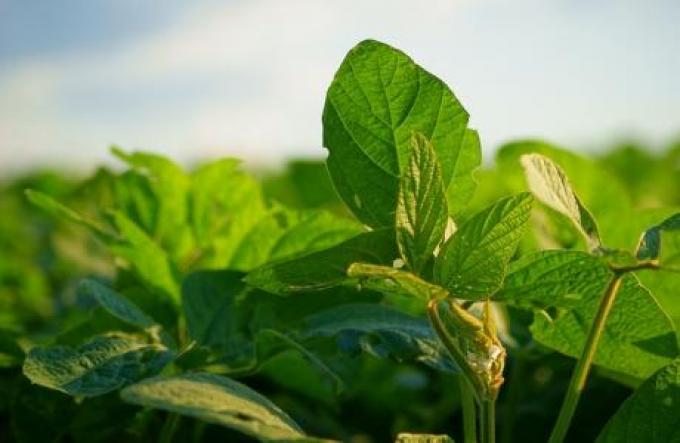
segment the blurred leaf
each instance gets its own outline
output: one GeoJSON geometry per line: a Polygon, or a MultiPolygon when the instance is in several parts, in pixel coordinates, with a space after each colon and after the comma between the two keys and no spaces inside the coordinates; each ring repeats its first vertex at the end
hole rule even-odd
{"type": "Polygon", "coordinates": [[[417,65],[404,53],[385,44],[370,39],[360,43],[350,51],[341,65],[328,91],[323,115],[324,145],[330,152],[327,165],[337,191],[354,214],[364,223],[373,227],[388,227],[393,225],[400,175],[407,165],[410,149],[410,139],[413,131],[420,131],[431,140],[440,161],[444,186],[448,188],[454,177],[458,181],[472,181],[470,174],[479,152],[475,145],[463,143],[468,119],[468,115],[451,91],[443,82],[417,65]]]}
{"type": "Polygon", "coordinates": [[[79,285],[79,290],[83,293],[92,296],[108,313],[125,322],[143,329],[151,328],[156,324],[155,321],[138,308],[134,303],[105,286],[92,279],[84,279],[79,285]]]}
{"type": "Polygon", "coordinates": [[[678,422],[680,415],[680,359],[676,359],[669,365],[661,369],[642,384],[632,396],[625,401],[618,411],[610,420],[598,438],[597,443],[641,442],[652,443],[668,443],[680,441],[678,422]]]}
{"type": "Polygon", "coordinates": [[[446,202],[440,168],[432,143],[420,133],[414,133],[411,140],[412,150],[408,165],[400,182],[396,213],[396,228],[397,242],[401,255],[405,262],[416,274],[420,274],[425,265],[432,260],[435,249],[443,240],[448,217],[447,200],[446,202]]]}
{"type": "Polygon", "coordinates": [[[183,302],[189,335],[200,346],[207,346],[216,354],[205,363],[215,363],[227,372],[250,372],[258,370],[267,360],[284,351],[294,350],[299,353],[318,370],[328,375],[337,383],[336,377],[316,355],[287,332],[293,330],[307,316],[337,305],[361,299],[372,300],[370,295],[347,291],[335,290],[331,293],[299,295],[293,298],[283,298],[248,287],[242,281],[243,273],[226,271],[201,271],[190,274],[185,280],[183,286],[183,302]]]}
{"type": "Polygon", "coordinates": [[[300,328],[301,340],[317,337],[336,337],[340,347],[347,352],[361,350],[377,357],[393,359],[399,361],[418,361],[436,369],[452,373],[458,373],[457,367],[439,341],[427,320],[409,315],[385,306],[374,304],[356,303],[330,309],[308,317],[300,328]]]}
{"type": "Polygon", "coordinates": [[[177,165],[168,159],[159,155],[143,152],[126,153],[119,148],[113,146],[112,153],[125,162],[141,174],[148,178],[148,182],[155,197],[157,205],[155,209],[154,218],[155,224],[149,234],[172,255],[182,252],[188,228],[186,224],[188,210],[187,203],[187,197],[190,181],[186,173],[177,165]]]}
{"type": "Polygon", "coordinates": [[[335,216],[325,211],[315,210],[299,211],[291,211],[280,209],[263,218],[246,234],[240,239],[230,263],[230,268],[245,271],[251,270],[268,262],[288,258],[305,253],[334,246],[362,232],[361,226],[350,220],[335,216]]]}
{"type": "Polygon", "coordinates": [[[0,329],[0,368],[7,368],[20,366],[25,356],[22,348],[18,345],[17,340],[18,336],[12,332],[0,329]]]}
{"type": "Polygon", "coordinates": [[[523,193],[499,201],[480,212],[464,223],[459,228],[442,247],[440,253],[435,262],[434,273],[436,281],[450,291],[454,297],[467,299],[480,299],[488,297],[499,288],[503,280],[508,262],[512,257],[523,234],[532,208],[533,199],[529,193],[523,193]]]}
{"type": "Polygon", "coordinates": [[[180,299],[180,295],[177,272],[172,262],[163,249],[138,226],[121,212],[114,212],[111,217],[120,234],[121,239],[109,245],[110,249],[117,255],[127,260],[138,277],[148,288],[154,290],[178,304],[180,299]]]}
{"type": "Polygon", "coordinates": [[[163,346],[144,343],[122,338],[100,336],[90,342],[75,349],[63,346],[55,346],[47,348],[33,348],[29,353],[24,364],[23,373],[34,383],[75,396],[96,396],[118,389],[145,376],[158,371],[169,361],[171,355],[163,346]]]}
{"type": "Polygon", "coordinates": [[[43,193],[28,189],[26,193],[27,198],[34,204],[54,216],[77,224],[88,228],[91,232],[104,241],[110,241],[112,237],[104,228],[95,222],[85,218],[76,212],[58,202],[51,197],[43,193]]]}

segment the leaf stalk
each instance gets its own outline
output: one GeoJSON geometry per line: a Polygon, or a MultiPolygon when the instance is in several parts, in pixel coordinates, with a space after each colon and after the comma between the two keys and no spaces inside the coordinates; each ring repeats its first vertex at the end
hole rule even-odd
{"type": "Polygon", "coordinates": [[[562,404],[557,421],[550,436],[549,443],[562,443],[565,438],[588,377],[598,345],[604,330],[605,324],[613,305],[624,275],[629,270],[620,270],[615,272],[606,289],[597,311],[596,316],[586,339],[585,345],[572,375],[565,398],[562,404]]]}

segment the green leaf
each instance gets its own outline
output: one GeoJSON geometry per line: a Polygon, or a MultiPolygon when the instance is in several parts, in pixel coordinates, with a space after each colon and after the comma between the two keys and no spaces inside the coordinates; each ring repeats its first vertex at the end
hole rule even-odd
{"type": "MultiPolygon", "coordinates": [[[[594,363],[605,368],[640,379],[645,379],[657,370],[670,362],[680,352],[674,326],[667,315],[645,287],[641,286],[635,275],[629,274],[624,277],[594,358],[594,363]]],[[[531,330],[534,339],[540,343],[572,357],[580,356],[588,331],[596,315],[601,297],[608,283],[608,278],[603,278],[599,281],[585,284],[574,282],[573,287],[583,287],[587,289],[578,305],[565,312],[559,312],[555,319],[541,314],[535,315],[531,330]]],[[[598,276],[586,273],[582,276],[598,276]]],[[[579,273],[571,274],[578,278],[579,273]]]]}
{"type": "Polygon", "coordinates": [[[112,235],[96,222],[85,217],[60,203],[51,197],[41,192],[28,189],[26,195],[30,202],[44,210],[55,217],[60,218],[87,228],[95,235],[99,238],[105,241],[111,240],[112,235]]]}
{"type": "Polygon", "coordinates": [[[416,274],[420,274],[425,265],[433,258],[434,251],[443,239],[448,217],[448,212],[440,169],[435,151],[430,141],[420,133],[414,133],[412,137],[412,152],[408,166],[400,182],[396,213],[396,227],[397,241],[402,258],[416,274]]]}
{"type": "Polygon", "coordinates": [[[455,443],[453,439],[446,435],[425,434],[421,434],[399,433],[396,438],[395,443],[455,443]]]}
{"type": "Polygon", "coordinates": [[[447,199],[449,208],[449,212],[455,216],[462,212],[473,197],[477,188],[477,181],[474,176],[474,173],[481,163],[481,143],[477,131],[467,128],[460,151],[462,155],[458,159],[458,166],[455,168],[451,182],[446,192],[447,199]]]}
{"type": "Polygon", "coordinates": [[[156,322],[147,315],[132,302],[111,289],[92,279],[85,279],[79,283],[79,291],[92,297],[110,314],[119,319],[127,323],[142,329],[147,329],[156,326],[156,322]]]}
{"type": "Polygon", "coordinates": [[[112,220],[119,232],[121,239],[109,246],[113,253],[129,262],[133,271],[148,288],[157,291],[167,297],[176,304],[179,305],[180,293],[177,272],[173,263],[164,250],[138,226],[121,212],[114,212],[111,216],[112,220]]]}
{"type": "MultiPolygon", "coordinates": [[[[658,260],[661,253],[661,236],[662,232],[673,231],[680,231],[680,212],[679,214],[675,214],[658,224],[648,229],[643,233],[636,250],[636,255],[639,260],[658,260]]],[[[672,251],[677,255],[680,251],[672,251]]]]}
{"type": "Polygon", "coordinates": [[[262,219],[241,239],[230,261],[230,268],[245,271],[249,271],[270,261],[285,259],[301,254],[332,247],[364,231],[362,227],[354,221],[332,215],[328,212],[319,210],[293,211],[279,209],[262,219]],[[259,245],[255,249],[252,245],[259,245]]]}
{"type": "Polygon", "coordinates": [[[563,251],[543,251],[525,255],[511,265],[502,288],[493,296],[494,300],[507,302],[516,306],[543,309],[549,307],[572,308],[577,306],[588,298],[595,298],[602,294],[605,286],[613,275],[603,261],[583,251],[563,251]]]}
{"type": "Polygon", "coordinates": [[[189,192],[190,204],[190,221],[198,247],[192,258],[194,267],[224,267],[229,266],[236,249],[241,245],[242,240],[263,218],[268,216],[270,210],[264,199],[260,186],[253,177],[239,170],[239,161],[235,159],[222,159],[202,166],[193,173],[189,192]]]}
{"type": "Polygon", "coordinates": [[[488,297],[499,288],[503,280],[508,262],[512,257],[523,234],[532,209],[533,199],[527,192],[511,197],[505,198],[478,213],[464,223],[442,247],[440,253],[435,262],[434,272],[435,282],[446,288],[457,298],[480,299],[488,297]]]}
{"type": "Polygon", "coordinates": [[[249,306],[242,273],[230,271],[200,271],[187,275],[182,285],[182,304],[186,319],[188,335],[200,345],[214,348],[224,352],[235,351],[249,341],[248,330],[244,323],[245,318],[251,318],[253,306],[249,306]]]}
{"type": "Polygon", "coordinates": [[[168,362],[172,355],[166,348],[160,345],[144,343],[124,338],[101,336],[90,342],[75,349],[64,346],[55,346],[47,348],[34,348],[29,352],[23,367],[24,374],[34,383],[72,395],[86,397],[100,395],[116,390],[145,376],[157,372],[168,362]]]}
{"type": "Polygon", "coordinates": [[[459,372],[457,367],[441,344],[427,321],[379,304],[353,303],[323,311],[308,317],[300,327],[300,340],[322,337],[337,337],[338,344],[343,350],[353,352],[360,350],[380,358],[389,358],[399,361],[417,361],[439,370],[451,373],[459,372]]]}
{"type": "Polygon", "coordinates": [[[181,253],[184,246],[185,236],[187,231],[188,201],[187,196],[190,183],[189,178],[182,168],[166,158],[158,155],[142,152],[127,153],[114,146],[110,151],[133,168],[140,174],[148,178],[149,185],[155,197],[157,205],[155,209],[153,230],[149,234],[168,250],[169,254],[181,253]]]}
{"type": "Polygon", "coordinates": [[[323,144],[329,151],[327,165],[337,191],[354,214],[364,223],[373,227],[393,226],[400,176],[407,165],[410,152],[410,141],[413,131],[421,132],[431,140],[440,161],[444,186],[448,188],[454,177],[457,182],[472,182],[471,170],[475,167],[479,152],[475,145],[462,142],[466,133],[468,114],[448,87],[440,80],[416,64],[404,53],[383,43],[367,40],[360,43],[348,53],[328,90],[323,115],[323,144]]]}
{"type": "Polygon", "coordinates": [[[269,400],[246,386],[228,378],[206,373],[195,373],[175,376],[163,376],[147,379],[126,388],[120,394],[124,401],[147,407],[164,410],[196,418],[211,423],[234,429],[262,441],[286,441],[305,440],[305,435],[290,417],[269,400]]]}
{"type": "Polygon", "coordinates": [[[182,285],[183,303],[189,336],[200,346],[209,347],[215,354],[209,363],[215,363],[228,372],[251,372],[257,370],[264,362],[280,352],[292,349],[299,352],[318,369],[325,373],[330,373],[311,352],[287,334],[306,316],[335,306],[359,300],[373,300],[371,295],[338,288],[325,293],[300,294],[293,298],[284,298],[247,287],[243,282],[243,273],[225,270],[196,271],[186,277],[182,285]]]}
{"type": "Polygon", "coordinates": [[[327,288],[345,283],[348,279],[347,270],[352,263],[359,262],[365,262],[379,264],[391,264],[397,255],[393,229],[382,229],[361,234],[330,248],[291,259],[268,264],[253,271],[246,276],[246,282],[251,285],[273,293],[283,295],[301,291],[316,290],[327,288]]]}
{"type": "Polygon", "coordinates": [[[591,251],[601,247],[601,242],[597,226],[593,217],[581,202],[573,190],[567,176],[558,165],[548,158],[539,154],[526,154],[521,156],[521,163],[524,168],[529,188],[540,201],[549,207],[568,217],[584,236],[591,251]]]}
{"type": "Polygon", "coordinates": [[[680,359],[676,359],[669,365],[661,369],[642,384],[632,396],[627,399],[607,424],[597,440],[598,443],[619,443],[634,442],[657,443],[675,443],[680,442],[680,429],[679,425],[680,411],[680,359]]]}

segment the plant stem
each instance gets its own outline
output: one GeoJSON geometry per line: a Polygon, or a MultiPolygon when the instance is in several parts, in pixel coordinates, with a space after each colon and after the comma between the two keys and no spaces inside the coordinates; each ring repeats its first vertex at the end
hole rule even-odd
{"type": "Polygon", "coordinates": [[[495,443],[495,399],[486,399],[481,402],[481,425],[482,443],[495,443]]]}
{"type": "Polygon", "coordinates": [[[576,365],[556,423],[550,436],[549,443],[563,443],[587,379],[599,341],[601,337],[608,316],[612,308],[623,277],[624,272],[615,272],[607,287],[588,335],[581,355],[576,365]]]}
{"type": "Polygon", "coordinates": [[[477,435],[476,428],[477,424],[476,413],[476,407],[474,395],[472,387],[464,376],[461,374],[458,378],[463,419],[464,443],[477,443],[477,435]]]}

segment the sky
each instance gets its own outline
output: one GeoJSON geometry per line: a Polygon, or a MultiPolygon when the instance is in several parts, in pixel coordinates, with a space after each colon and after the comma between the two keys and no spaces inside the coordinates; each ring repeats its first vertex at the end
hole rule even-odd
{"type": "Polygon", "coordinates": [[[167,154],[181,162],[235,155],[254,165],[275,165],[294,157],[325,157],[321,144],[321,114],[326,90],[346,51],[365,38],[379,39],[403,50],[427,69],[444,80],[453,90],[471,115],[471,126],[479,130],[487,158],[504,142],[519,138],[539,138],[577,149],[599,149],[624,138],[636,138],[658,148],[680,136],[680,2],[676,0],[313,0],[151,1],[137,0],[0,0],[0,174],[12,174],[44,165],[82,170],[112,159],[107,148],[112,145],[167,154]]]}

